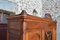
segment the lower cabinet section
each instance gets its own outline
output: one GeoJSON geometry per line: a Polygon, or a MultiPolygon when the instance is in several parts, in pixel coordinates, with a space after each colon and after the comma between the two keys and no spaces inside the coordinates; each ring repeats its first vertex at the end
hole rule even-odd
{"type": "Polygon", "coordinates": [[[26,32],[25,38],[27,38],[24,40],[53,40],[53,32],[51,31],[47,31],[43,30],[42,32],[42,30],[38,32],[37,31],[33,32],[26,32]]]}
{"type": "Polygon", "coordinates": [[[10,40],[19,40],[20,36],[16,34],[10,34],[10,40]]]}
{"type": "Polygon", "coordinates": [[[22,31],[20,32],[19,30],[11,29],[9,31],[8,29],[9,36],[9,40],[20,40],[21,34],[22,36],[22,31]]]}
{"type": "Polygon", "coordinates": [[[53,32],[54,31],[50,31],[46,30],[48,31],[44,30],[32,31],[32,30],[27,32],[27,30],[24,34],[24,31],[22,34],[22,31],[18,32],[20,31],[12,30],[12,29],[8,32],[9,36],[8,35],[9,39],[10,40],[21,40],[19,39],[24,40],[53,40],[53,35],[54,37],[53,32]]]}

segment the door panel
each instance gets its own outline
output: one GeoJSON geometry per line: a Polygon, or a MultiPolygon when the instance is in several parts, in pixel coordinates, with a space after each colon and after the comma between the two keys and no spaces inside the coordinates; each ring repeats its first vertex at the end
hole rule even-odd
{"type": "Polygon", "coordinates": [[[27,32],[26,35],[26,40],[40,40],[40,34],[38,33],[27,32]]]}

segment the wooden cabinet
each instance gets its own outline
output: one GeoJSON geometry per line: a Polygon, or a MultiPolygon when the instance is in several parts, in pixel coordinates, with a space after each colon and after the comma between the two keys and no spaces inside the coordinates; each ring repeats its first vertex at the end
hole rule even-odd
{"type": "Polygon", "coordinates": [[[0,40],[7,40],[7,24],[1,23],[0,24],[0,40]]]}
{"type": "Polygon", "coordinates": [[[16,16],[10,16],[8,19],[8,27],[7,36],[7,40],[56,40],[56,21],[53,21],[53,20],[49,18],[49,16],[46,18],[42,18],[29,15],[24,11],[22,11],[22,13],[16,16]]]}

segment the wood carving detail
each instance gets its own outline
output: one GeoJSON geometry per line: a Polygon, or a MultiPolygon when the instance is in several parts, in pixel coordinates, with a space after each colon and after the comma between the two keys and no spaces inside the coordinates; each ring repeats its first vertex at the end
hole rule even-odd
{"type": "Polygon", "coordinates": [[[52,32],[50,31],[46,32],[45,33],[45,40],[52,40],[52,32]]]}

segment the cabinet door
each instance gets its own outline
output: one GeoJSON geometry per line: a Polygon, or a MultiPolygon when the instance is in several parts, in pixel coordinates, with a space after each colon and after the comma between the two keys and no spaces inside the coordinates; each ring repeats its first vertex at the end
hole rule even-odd
{"type": "Polygon", "coordinates": [[[40,40],[40,34],[38,33],[27,32],[26,35],[26,40],[40,40]]]}

